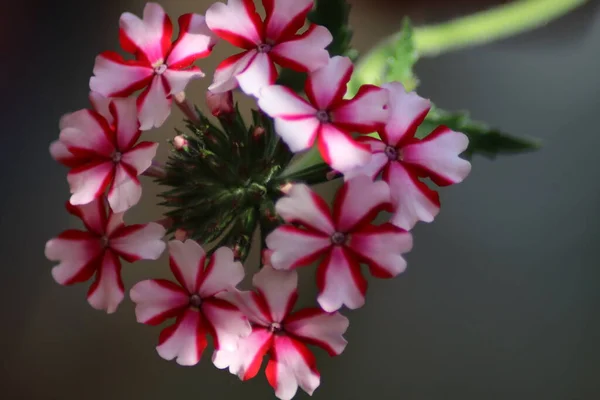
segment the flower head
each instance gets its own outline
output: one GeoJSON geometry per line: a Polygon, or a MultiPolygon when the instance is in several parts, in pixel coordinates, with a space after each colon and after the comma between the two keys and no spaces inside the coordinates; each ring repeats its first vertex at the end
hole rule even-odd
{"type": "Polygon", "coordinates": [[[249,323],[242,313],[234,305],[222,298],[226,292],[233,289],[244,278],[244,271],[241,263],[234,261],[233,253],[230,249],[222,247],[215,251],[205,268],[206,254],[200,245],[191,240],[182,241],[174,240],[169,242],[170,266],[172,272],[179,284],[163,279],[146,280],[138,283],[131,289],[130,297],[136,304],[135,312],[138,322],[151,325],[157,325],[172,317],[176,317],[176,322],[161,332],[157,349],[160,356],[167,360],[176,359],[179,365],[194,365],[198,363],[207,344],[206,335],[212,335],[216,350],[236,351],[239,338],[247,336],[251,330],[249,323]]]}
{"type": "Polygon", "coordinates": [[[389,203],[389,188],[385,182],[375,182],[363,175],[346,182],[337,195],[331,212],[325,201],[303,184],[294,185],[287,196],[278,201],[276,205],[277,212],[288,223],[274,230],[266,239],[267,246],[273,251],[270,258],[273,268],[286,270],[293,269],[320,260],[317,272],[317,283],[319,290],[318,302],[325,311],[332,312],[345,305],[353,310],[364,305],[367,283],[360,270],[360,263],[368,264],[371,275],[382,278],[389,278],[397,275],[406,269],[406,260],[401,256],[412,248],[412,237],[409,233],[388,223],[376,226],[371,224],[372,219],[389,203]]]}
{"type": "Polygon", "coordinates": [[[123,222],[123,214],[106,210],[104,199],[99,198],[86,205],[76,206],[67,203],[67,210],[82,220],[87,230],[68,230],[46,243],[45,255],[49,260],[60,262],[52,270],[52,275],[57,282],[63,285],[69,285],[89,280],[95,273],[96,277],[88,292],[87,298],[92,307],[114,313],[124,296],[124,289],[120,274],[121,266],[120,258],[130,262],[143,259],[155,260],[164,252],[165,244],[162,239],[166,231],[160,224],[152,223],[126,226],[123,222]]]}
{"type": "Polygon", "coordinates": [[[297,297],[297,273],[293,271],[278,271],[266,264],[252,279],[257,292],[235,292],[230,296],[252,323],[252,334],[241,340],[237,351],[219,351],[215,353],[214,364],[220,368],[229,367],[230,372],[243,380],[253,378],[259,371],[264,355],[269,354],[270,359],[266,368],[266,375],[278,398],[285,400],[292,399],[299,386],[310,395],[320,385],[320,377],[316,367],[315,358],[305,344],[312,344],[322,348],[332,355],[339,355],[344,349],[347,343],[342,335],[348,327],[349,323],[347,318],[338,313],[328,313],[318,308],[303,309],[292,313],[297,297]]]}
{"type": "Polygon", "coordinates": [[[461,182],[469,174],[471,167],[470,163],[459,156],[468,147],[468,138],[462,133],[453,131],[444,126],[440,126],[422,140],[415,138],[415,133],[430,109],[430,103],[413,92],[407,93],[401,83],[392,83],[384,86],[390,92],[390,119],[380,133],[381,140],[374,138],[363,138],[361,142],[368,145],[372,153],[371,160],[365,165],[348,172],[344,175],[348,179],[361,174],[367,175],[374,179],[381,174],[390,187],[394,213],[391,222],[399,227],[409,230],[419,221],[431,222],[438,213],[440,206],[438,194],[418,178],[427,177],[441,187],[461,182]]]}
{"type": "Polygon", "coordinates": [[[58,160],[72,168],[67,177],[72,195],[70,200],[73,205],[87,204],[100,197],[108,190],[108,200],[113,212],[124,212],[140,200],[142,188],[137,176],[150,167],[158,146],[158,143],[146,142],[136,143],[141,133],[136,115],[135,99],[114,99],[110,104],[110,119],[106,118],[97,111],[84,109],[73,113],[63,118],[61,124],[63,128],[60,134],[59,142],[51,145],[51,153],[58,160]]]}
{"type": "Polygon", "coordinates": [[[309,72],[324,66],[330,57],[325,48],[332,42],[332,35],[326,28],[313,24],[303,34],[296,34],[305,24],[306,17],[313,5],[313,0],[262,0],[266,13],[266,18],[263,22],[256,12],[253,0],[228,0],[226,4],[216,2],[206,11],[206,22],[214,33],[235,46],[243,48],[245,51],[228,58],[219,65],[215,73],[213,84],[208,88],[214,92],[230,91],[239,85],[244,92],[257,97],[261,88],[274,83],[277,77],[275,63],[287,68],[303,72],[309,72]]]}
{"type": "Polygon", "coordinates": [[[387,105],[388,95],[386,91],[373,85],[363,85],[353,99],[345,101],[346,86],[352,74],[353,66],[350,58],[337,56],[330,59],[326,66],[310,74],[306,82],[305,91],[309,101],[305,100],[287,87],[275,85],[264,88],[261,92],[258,103],[260,108],[275,120],[275,129],[293,152],[307,150],[316,141],[323,159],[336,170],[343,172],[367,163],[371,156],[368,147],[352,138],[351,132],[368,133],[378,130],[388,119],[387,105]]]}
{"type": "Polygon", "coordinates": [[[126,60],[117,53],[110,51],[104,52],[97,57],[94,68],[94,75],[90,80],[90,89],[108,97],[126,97],[143,88],[143,91],[138,98],[139,118],[142,131],[161,126],[170,114],[171,96],[184,91],[190,80],[205,76],[200,69],[191,65],[198,59],[209,55],[215,43],[214,37],[206,25],[203,15],[193,14],[184,14],[179,19],[180,33],[178,39],[172,43],[172,22],[161,6],[155,3],[149,3],[144,7],[143,20],[130,13],[123,13],[120,20],[120,41],[123,49],[136,56],[136,60],[126,60]]]}

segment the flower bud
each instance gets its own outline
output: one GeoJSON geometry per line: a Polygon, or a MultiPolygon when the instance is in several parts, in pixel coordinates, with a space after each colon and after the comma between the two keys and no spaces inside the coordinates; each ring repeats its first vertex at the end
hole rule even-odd
{"type": "Polygon", "coordinates": [[[220,117],[234,112],[233,97],[232,91],[229,91],[221,93],[215,93],[207,90],[206,95],[206,102],[213,116],[220,117]]]}
{"type": "Polygon", "coordinates": [[[174,137],[173,142],[173,146],[178,150],[185,150],[188,144],[188,142],[182,135],[178,135],[174,137]]]}

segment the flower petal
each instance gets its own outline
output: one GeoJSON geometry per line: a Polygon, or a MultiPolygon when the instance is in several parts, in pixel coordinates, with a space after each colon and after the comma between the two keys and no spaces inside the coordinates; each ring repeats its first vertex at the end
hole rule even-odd
{"type": "Polygon", "coordinates": [[[120,273],[121,269],[121,265],[117,256],[111,251],[105,251],[101,266],[97,270],[95,280],[90,287],[87,296],[88,301],[91,306],[96,309],[105,311],[109,314],[114,313],[124,297],[124,288],[120,273]]]}
{"type": "Polygon", "coordinates": [[[76,156],[71,153],[68,149],[66,145],[59,140],[54,140],[51,144],[49,148],[50,153],[53,159],[54,159],[63,165],[72,168],[80,165],[83,163],[87,163],[88,159],[76,156]]]}
{"type": "Polygon", "coordinates": [[[114,164],[110,161],[102,161],[98,162],[92,162],[73,169],[68,173],[67,178],[72,195],[69,202],[74,205],[81,205],[89,203],[103,194],[110,183],[113,177],[114,164]]]}
{"type": "Polygon", "coordinates": [[[391,191],[391,195],[394,212],[391,222],[395,225],[406,230],[412,229],[417,221],[432,222],[435,217],[439,212],[440,208],[440,203],[438,193],[428,188],[427,185],[419,180],[415,172],[398,162],[394,162],[384,169],[383,179],[389,184],[391,191]]]}
{"type": "Polygon", "coordinates": [[[112,210],[116,213],[120,213],[126,211],[138,203],[142,194],[142,187],[140,182],[135,173],[136,171],[122,163],[115,164],[114,173],[114,178],[107,195],[108,201],[112,210]]]}
{"type": "Polygon", "coordinates": [[[290,120],[295,120],[312,117],[316,119],[316,114],[317,110],[310,104],[303,99],[291,89],[287,87],[279,85],[272,85],[262,89],[258,100],[258,104],[262,111],[274,118],[280,118],[290,120]]]}
{"type": "Polygon", "coordinates": [[[140,136],[139,124],[137,114],[136,99],[131,97],[127,98],[118,98],[114,99],[110,102],[109,109],[115,123],[116,142],[117,142],[119,150],[122,152],[126,151],[132,147],[140,136]]]}
{"type": "Polygon", "coordinates": [[[122,154],[121,163],[130,167],[138,175],[140,175],[150,167],[157,151],[158,143],[150,142],[141,142],[128,151],[122,154]]]}
{"type": "Polygon", "coordinates": [[[226,4],[218,2],[214,3],[206,12],[206,22],[209,28],[217,35],[235,46],[247,49],[253,48],[262,42],[262,23],[260,18],[255,9],[253,0],[228,0],[226,4]]]}
{"type": "Polygon", "coordinates": [[[468,161],[460,158],[460,154],[467,149],[469,141],[466,135],[462,133],[453,131],[444,126],[440,126],[424,139],[406,146],[402,148],[402,157],[403,162],[412,164],[427,172],[428,176],[439,186],[445,186],[461,182],[470,173],[471,165],[468,161]]]}
{"type": "Polygon", "coordinates": [[[163,75],[167,82],[170,89],[169,92],[170,95],[174,95],[180,93],[184,91],[191,80],[201,78],[205,76],[198,67],[193,67],[183,70],[177,70],[169,68],[165,71],[163,75]]]}
{"type": "Polygon", "coordinates": [[[164,61],[171,45],[172,33],[172,24],[170,19],[159,4],[155,3],[147,3],[144,9],[143,20],[131,13],[127,12],[122,14],[120,20],[120,41],[123,49],[141,58],[151,65],[164,61]]]}
{"type": "Polygon", "coordinates": [[[317,145],[321,155],[326,162],[334,169],[338,171],[343,172],[365,165],[371,159],[371,153],[366,145],[355,140],[346,132],[339,129],[332,124],[322,124],[320,130],[317,141],[317,145]]]}
{"type": "Polygon", "coordinates": [[[360,175],[344,183],[343,187],[338,191],[333,207],[334,211],[333,216],[338,231],[347,233],[359,228],[361,224],[370,223],[384,207],[390,203],[390,190],[387,183],[382,181],[373,182],[372,179],[365,175],[360,175]]]}
{"type": "Polygon", "coordinates": [[[93,72],[94,76],[91,77],[89,84],[91,90],[100,94],[105,97],[126,97],[145,87],[151,82],[154,71],[149,65],[139,61],[127,61],[117,53],[108,51],[102,53],[96,57],[93,72]]]}
{"type": "Polygon", "coordinates": [[[388,91],[373,85],[363,85],[353,99],[344,101],[330,113],[334,124],[346,130],[362,133],[370,133],[382,128],[389,118],[388,101],[388,91]]]}
{"type": "Polygon", "coordinates": [[[230,303],[221,299],[209,298],[202,301],[201,310],[205,317],[207,322],[211,325],[214,342],[214,346],[216,350],[236,351],[240,338],[250,336],[252,329],[247,319],[237,307],[230,303]]]}
{"type": "Polygon", "coordinates": [[[278,43],[289,38],[294,36],[297,31],[301,29],[304,25],[308,14],[312,9],[314,0],[296,0],[292,1],[286,0],[262,0],[266,12],[265,29],[266,38],[274,43],[278,43]]]}
{"type": "Polygon", "coordinates": [[[277,201],[276,206],[277,213],[288,223],[299,223],[311,229],[321,232],[328,236],[332,235],[335,231],[330,215],[329,207],[325,201],[311,190],[306,184],[294,184],[286,196],[277,201]]]}
{"type": "Polygon", "coordinates": [[[269,362],[266,369],[267,378],[271,386],[275,389],[275,393],[278,398],[284,400],[289,400],[293,398],[296,393],[299,385],[306,392],[311,395],[320,383],[320,377],[316,367],[316,361],[314,356],[306,346],[300,342],[288,336],[274,336],[273,357],[269,362]]]}
{"type": "Polygon", "coordinates": [[[409,139],[413,138],[419,125],[423,122],[431,107],[429,100],[423,98],[419,96],[414,92],[407,93],[403,85],[398,82],[392,82],[382,86],[389,92],[389,107],[390,117],[382,132],[382,139],[388,144],[392,146],[397,146],[409,139]]]}
{"type": "Polygon", "coordinates": [[[271,346],[272,333],[263,328],[256,327],[248,337],[242,338],[239,341],[237,350],[233,351],[220,350],[216,351],[213,358],[213,362],[217,368],[223,369],[228,367],[230,372],[244,381],[255,377],[259,370],[264,356],[271,346]]]}
{"type": "Polygon", "coordinates": [[[87,204],[75,206],[67,202],[66,208],[69,213],[81,219],[88,230],[88,231],[102,237],[106,232],[107,219],[107,215],[105,201],[103,198],[98,198],[87,204]]]}
{"type": "Polygon", "coordinates": [[[185,366],[191,366],[198,363],[207,344],[205,323],[201,314],[198,310],[187,308],[184,313],[179,316],[175,324],[164,329],[159,336],[159,344],[156,348],[158,353],[163,359],[172,360],[176,358],[176,362],[180,365],[185,366]]]}
{"type": "Polygon", "coordinates": [[[284,225],[279,227],[269,234],[266,239],[266,243],[269,249],[273,250],[271,257],[271,263],[276,269],[283,270],[287,270],[294,269],[301,266],[309,265],[323,255],[323,252],[331,246],[331,241],[330,236],[288,225],[284,225]]]}
{"type": "Polygon", "coordinates": [[[94,110],[99,113],[102,117],[106,119],[109,125],[111,125],[114,123],[113,118],[109,110],[109,105],[112,99],[104,96],[97,92],[91,91],[89,94],[89,100],[92,105],[94,110]]]}
{"type": "Polygon", "coordinates": [[[282,322],[291,311],[294,306],[297,299],[297,289],[298,277],[296,271],[279,271],[270,266],[263,266],[261,270],[254,276],[252,281],[254,285],[265,300],[270,312],[271,322],[282,322]]]}
{"type": "Polygon", "coordinates": [[[342,336],[349,326],[349,320],[338,312],[334,313],[328,313],[318,308],[311,308],[298,311],[286,319],[284,323],[286,332],[306,342],[320,347],[325,350],[332,356],[341,354],[347,345],[347,341],[342,336]]]}
{"type": "Polygon", "coordinates": [[[372,154],[370,159],[367,163],[363,165],[345,172],[344,177],[345,180],[349,180],[357,176],[365,175],[374,180],[381,174],[384,168],[389,162],[390,160],[387,155],[383,152],[385,149],[385,145],[381,140],[369,138],[371,140],[359,140],[360,143],[369,145],[372,154]]]}
{"type": "Polygon", "coordinates": [[[164,78],[160,75],[155,75],[149,87],[137,98],[138,110],[138,116],[141,130],[147,130],[160,127],[166,120],[170,114],[171,110],[171,98],[169,94],[170,90],[168,89],[164,78]]]}
{"type": "Polygon", "coordinates": [[[312,104],[319,110],[327,110],[334,106],[341,101],[347,90],[346,86],[351,77],[353,69],[353,65],[351,61],[348,57],[336,56],[329,59],[327,65],[311,73],[308,78],[305,85],[305,91],[312,104]]]}
{"type": "Polygon", "coordinates": [[[291,40],[276,45],[269,53],[273,61],[282,66],[291,69],[302,72],[312,72],[327,65],[330,56],[326,49],[333,39],[331,34],[328,29],[322,26],[315,25],[311,25],[309,29],[301,35],[291,40]]]}
{"type": "Polygon", "coordinates": [[[286,120],[288,119],[276,118],[275,120],[274,127],[276,132],[286,144],[291,152],[300,152],[309,149],[314,143],[319,131],[320,123],[316,118],[312,117],[307,117],[309,118],[286,120]]]}
{"type": "Polygon", "coordinates": [[[245,69],[238,73],[236,77],[240,87],[246,94],[258,97],[262,88],[274,84],[277,77],[277,71],[273,62],[267,53],[257,53],[255,57],[246,65],[245,69]]]}
{"type": "Polygon", "coordinates": [[[238,87],[238,83],[236,76],[247,67],[248,63],[252,61],[257,54],[257,50],[251,50],[234,55],[221,62],[217,67],[213,76],[213,82],[208,88],[211,92],[220,93],[230,91],[238,87]]]}
{"type": "Polygon", "coordinates": [[[196,242],[192,240],[187,240],[183,242],[176,240],[171,240],[168,244],[170,259],[170,268],[178,282],[187,290],[189,294],[197,294],[204,267],[206,254],[202,247],[196,242]]]}
{"type": "Polygon", "coordinates": [[[365,296],[367,288],[367,283],[360,270],[360,265],[347,250],[339,246],[334,246],[325,259],[322,261],[317,270],[317,285],[319,289],[319,294],[317,300],[322,309],[327,312],[333,312],[338,310],[344,305],[350,309],[356,309],[362,307],[365,302],[365,296]]]}
{"type": "Polygon", "coordinates": [[[179,36],[175,43],[167,59],[167,64],[170,69],[178,69],[188,67],[197,59],[207,57],[211,52],[216,42],[216,38],[206,24],[204,16],[197,14],[188,13],[181,16],[178,21],[180,28],[179,36]]]}
{"type": "Polygon", "coordinates": [[[150,325],[157,325],[162,323],[168,319],[177,316],[182,313],[189,304],[189,297],[183,289],[174,283],[166,280],[158,279],[146,280],[139,282],[132,287],[130,291],[130,298],[136,304],[135,311],[137,322],[150,325]]]}
{"type": "Polygon", "coordinates": [[[353,252],[358,254],[363,262],[368,264],[372,275],[381,278],[389,278],[394,277],[403,272],[406,268],[406,261],[401,255],[408,252],[412,249],[413,242],[411,234],[389,223],[377,226],[368,226],[358,232],[352,233],[348,246],[353,252]]]}
{"type": "Polygon", "coordinates": [[[111,157],[115,147],[112,141],[112,131],[106,120],[102,116],[96,112],[91,110],[80,110],[72,113],[68,117],[68,122],[62,122],[67,125],[60,133],[60,140],[68,149],[73,155],[81,157],[94,157],[98,156],[105,157],[111,157]]]}
{"type": "Polygon", "coordinates": [[[213,253],[207,266],[202,275],[197,292],[203,298],[211,297],[220,292],[232,289],[244,279],[244,269],[241,262],[234,260],[233,251],[229,248],[225,247],[221,247],[213,253]]]}
{"type": "Polygon", "coordinates": [[[166,245],[162,239],[166,232],[165,228],[157,223],[151,222],[146,224],[141,224],[131,225],[118,229],[110,235],[109,241],[109,245],[111,249],[128,262],[134,262],[138,260],[154,260],[158,259],[165,249],[166,245]]]}
{"type": "Polygon", "coordinates": [[[62,285],[69,285],[87,281],[94,273],[101,263],[103,249],[98,237],[87,232],[75,230],[67,230],[55,238],[48,241],[45,247],[45,255],[48,260],[60,262],[52,270],[52,275],[56,282],[62,285]]]}
{"type": "Polygon", "coordinates": [[[249,320],[252,324],[267,327],[272,323],[271,313],[266,303],[264,298],[256,292],[252,291],[240,291],[236,289],[233,289],[229,291],[218,293],[215,297],[225,300],[235,305],[249,320]]]}

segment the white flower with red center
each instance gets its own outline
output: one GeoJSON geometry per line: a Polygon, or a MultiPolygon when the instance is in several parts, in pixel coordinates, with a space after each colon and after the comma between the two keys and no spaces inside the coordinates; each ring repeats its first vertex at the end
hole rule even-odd
{"type": "Polygon", "coordinates": [[[68,285],[88,281],[95,273],[95,279],[88,292],[87,298],[92,307],[111,313],[115,312],[124,296],[124,289],[120,274],[121,268],[120,257],[129,263],[139,260],[156,260],[166,248],[162,238],[165,234],[165,228],[156,223],[130,225],[126,226],[123,222],[123,213],[114,213],[107,209],[104,199],[100,198],[80,207],[67,203],[67,210],[82,220],[87,231],[71,229],[63,232],[57,237],[46,242],[45,255],[49,260],[60,262],[52,270],[53,277],[59,284],[68,285]]]}
{"type": "Polygon", "coordinates": [[[135,312],[138,322],[150,325],[156,325],[176,316],[176,322],[161,332],[157,349],[159,355],[166,360],[176,359],[178,364],[187,366],[197,364],[207,344],[206,334],[213,336],[215,350],[236,351],[240,337],[247,337],[252,332],[248,320],[236,306],[224,299],[223,295],[232,290],[244,278],[244,270],[241,263],[234,260],[233,252],[229,248],[222,247],[216,250],[205,268],[206,255],[201,246],[192,240],[180,241],[174,240],[169,242],[170,266],[172,272],[179,284],[163,279],[146,280],[136,284],[130,291],[130,297],[136,304],[135,312]]]}
{"type": "Polygon", "coordinates": [[[369,137],[361,141],[369,146],[373,155],[369,163],[345,174],[346,180],[363,173],[374,179],[380,175],[390,185],[394,214],[390,222],[406,230],[411,230],[417,221],[431,222],[440,211],[439,194],[421,181],[419,177],[427,177],[440,187],[462,182],[471,171],[471,163],[459,157],[461,153],[467,149],[469,142],[467,136],[462,133],[453,131],[444,126],[440,126],[422,140],[414,137],[418,127],[422,123],[430,109],[430,103],[413,92],[407,93],[400,83],[395,82],[383,86],[390,92],[390,120],[379,133],[382,140],[369,137]]]}
{"type": "Polygon", "coordinates": [[[285,400],[291,399],[296,393],[298,385],[310,395],[320,385],[320,377],[316,367],[315,357],[305,344],[320,346],[332,356],[338,355],[343,351],[347,343],[342,336],[349,324],[348,319],[337,312],[328,313],[318,308],[303,309],[292,313],[297,297],[297,273],[293,271],[278,271],[267,265],[253,277],[253,283],[258,292],[235,292],[230,296],[253,324],[251,335],[241,340],[237,352],[219,351],[215,353],[214,362],[218,368],[227,368],[241,379],[246,380],[255,377],[261,366],[264,355],[268,353],[270,357],[266,370],[266,375],[278,398],[285,400]]]}
{"type": "Polygon", "coordinates": [[[143,20],[130,13],[123,13],[120,19],[120,41],[123,49],[136,56],[136,60],[126,60],[116,52],[108,51],[101,54],[95,60],[94,75],[90,80],[90,89],[108,97],[127,97],[139,90],[144,89],[138,98],[139,118],[142,131],[161,126],[170,114],[172,96],[184,91],[190,80],[205,76],[200,69],[192,65],[198,59],[209,55],[215,43],[215,38],[207,27],[203,16],[196,14],[185,14],[179,18],[180,32],[178,39],[172,44],[172,22],[161,6],[155,3],[147,3],[144,9],[143,20]]]}
{"type": "Polygon", "coordinates": [[[369,177],[362,175],[344,183],[336,195],[332,213],[325,201],[304,184],[298,184],[293,186],[286,197],[279,200],[276,205],[277,213],[288,223],[274,230],[266,239],[267,246],[273,251],[269,259],[275,269],[288,270],[307,265],[315,261],[320,260],[317,272],[317,285],[319,289],[318,302],[325,311],[332,312],[345,305],[352,310],[364,305],[367,283],[361,272],[361,263],[367,264],[372,275],[381,278],[394,277],[405,270],[407,261],[401,256],[412,248],[412,238],[411,234],[389,223],[376,226],[370,223],[378,213],[389,206],[390,194],[388,186],[384,181],[373,182],[369,177]]]}
{"type": "Polygon", "coordinates": [[[275,120],[275,129],[293,152],[307,150],[316,141],[322,157],[333,169],[343,172],[366,164],[372,155],[367,146],[354,140],[350,133],[368,133],[376,131],[387,121],[388,115],[387,105],[388,101],[388,94],[386,90],[372,85],[363,85],[352,100],[343,100],[354,66],[349,58],[337,56],[330,59],[326,66],[310,74],[304,87],[309,101],[304,99],[287,87],[274,85],[263,88],[258,101],[259,107],[275,120]]]}
{"type": "Polygon", "coordinates": [[[113,124],[98,112],[93,110],[81,110],[68,115],[60,122],[64,127],[60,134],[59,142],[72,157],[64,157],[62,162],[72,168],[67,177],[72,195],[70,201],[72,205],[81,205],[89,203],[103,195],[108,188],[108,200],[113,212],[124,212],[140,200],[142,189],[138,176],[150,167],[158,147],[158,143],[144,142],[136,143],[141,133],[137,119],[135,99],[112,99],[109,108],[113,124]]]}
{"type": "Polygon", "coordinates": [[[324,27],[312,24],[307,31],[299,35],[296,34],[304,26],[307,15],[313,7],[313,0],[263,0],[262,3],[266,11],[266,18],[264,23],[256,12],[254,2],[250,0],[228,0],[227,4],[215,3],[206,11],[206,23],[215,34],[237,47],[245,49],[245,51],[228,58],[217,67],[212,85],[208,89],[214,92],[230,91],[238,86],[249,95],[258,96],[261,88],[274,83],[277,77],[275,64],[301,72],[311,72],[326,65],[329,58],[326,48],[332,41],[332,34],[324,27]]]}

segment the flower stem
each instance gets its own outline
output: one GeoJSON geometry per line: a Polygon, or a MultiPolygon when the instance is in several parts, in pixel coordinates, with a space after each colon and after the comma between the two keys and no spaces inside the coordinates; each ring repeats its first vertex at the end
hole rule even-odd
{"type": "Polygon", "coordinates": [[[152,161],[152,163],[150,167],[143,172],[144,177],[145,176],[162,179],[166,177],[166,171],[164,167],[161,163],[154,161],[152,161]]]}
{"type": "Polygon", "coordinates": [[[174,101],[183,113],[191,122],[198,123],[201,121],[199,116],[195,110],[191,103],[186,97],[185,92],[181,92],[173,96],[174,101]]]}

